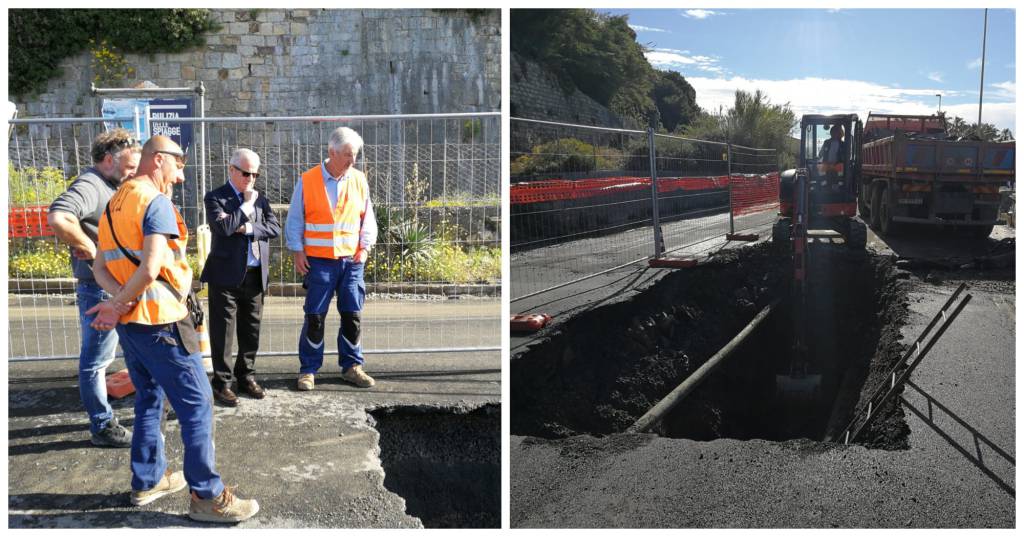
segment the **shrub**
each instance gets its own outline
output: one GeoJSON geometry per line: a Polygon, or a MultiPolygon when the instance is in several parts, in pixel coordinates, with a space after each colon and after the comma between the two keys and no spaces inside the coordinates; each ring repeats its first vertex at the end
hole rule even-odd
{"type": "Polygon", "coordinates": [[[9,262],[9,278],[69,278],[73,276],[70,263],[70,255],[68,249],[52,240],[32,240],[16,251],[12,246],[9,262]]]}
{"type": "Polygon", "coordinates": [[[590,172],[596,170],[612,170],[621,169],[624,159],[624,153],[616,148],[595,146],[574,138],[564,138],[534,146],[529,154],[521,155],[512,162],[511,175],[532,175],[573,172],[590,172]]]}
{"type": "Polygon", "coordinates": [[[38,168],[28,167],[17,169],[9,161],[8,168],[10,203],[17,206],[36,205],[49,205],[57,196],[65,191],[70,183],[69,179],[65,177],[60,169],[53,167],[38,168]]]}

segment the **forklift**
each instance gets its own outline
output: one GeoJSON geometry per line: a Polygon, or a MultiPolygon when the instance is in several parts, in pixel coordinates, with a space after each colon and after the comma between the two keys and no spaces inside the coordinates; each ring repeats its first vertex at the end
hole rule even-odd
{"type": "Polygon", "coordinates": [[[867,230],[865,224],[856,218],[862,123],[855,114],[840,115],[803,115],[800,125],[801,133],[798,167],[782,172],[780,179],[780,218],[773,228],[772,238],[775,248],[789,248],[792,254],[793,268],[792,302],[793,306],[794,344],[786,370],[776,375],[776,391],[788,400],[815,401],[820,395],[822,375],[814,370],[807,348],[807,260],[809,239],[832,241],[840,237],[847,248],[862,252],[866,247],[867,230]]]}

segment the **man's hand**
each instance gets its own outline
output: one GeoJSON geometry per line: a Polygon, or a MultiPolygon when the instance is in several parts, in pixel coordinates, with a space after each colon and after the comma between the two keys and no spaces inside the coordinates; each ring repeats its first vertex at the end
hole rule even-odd
{"type": "Polygon", "coordinates": [[[246,228],[245,224],[241,224],[235,231],[235,233],[244,234],[246,234],[246,228]]]}
{"type": "Polygon", "coordinates": [[[359,249],[356,254],[354,259],[355,263],[362,264],[367,260],[368,256],[368,251],[364,249],[359,249]]]}
{"type": "Polygon", "coordinates": [[[300,274],[304,276],[308,273],[309,269],[309,264],[306,256],[303,251],[293,251],[292,254],[295,268],[300,274]]]}
{"type": "Polygon", "coordinates": [[[242,193],[243,197],[243,202],[247,203],[251,202],[255,202],[259,195],[259,192],[255,190],[247,190],[242,193]]]}
{"type": "Polygon", "coordinates": [[[86,247],[72,247],[72,256],[76,259],[86,261],[90,261],[94,259],[96,252],[95,248],[91,244],[87,244],[86,247]]]}
{"type": "Polygon", "coordinates": [[[91,308],[84,313],[87,315],[96,314],[95,318],[90,325],[93,329],[104,331],[108,331],[115,328],[121,315],[118,311],[119,307],[110,301],[104,301],[91,308]]]}

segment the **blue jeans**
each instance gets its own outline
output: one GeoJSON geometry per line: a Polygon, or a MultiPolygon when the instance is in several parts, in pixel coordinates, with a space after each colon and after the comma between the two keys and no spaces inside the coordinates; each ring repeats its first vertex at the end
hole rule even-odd
{"type": "Polygon", "coordinates": [[[90,432],[95,434],[102,430],[113,417],[113,411],[107,400],[106,381],[105,377],[106,369],[115,358],[115,350],[119,339],[115,331],[100,331],[91,327],[90,323],[95,319],[95,315],[85,315],[86,310],[111,297],[96,282],[79,282],[76,292],[81,329],[81,342],[79,366],[79,385],[81,398],[90,420],[90,432]]]}
{"type": "MultiPolygon", "coordinates": [[[[318,314],[326,316],[332,298],[337,295],[337,312],[361,312],[365,299],[364,264],[356,263],[350,258],[330,259],[307,257],[309,264],[309,271],[305,278],[307,293],[304,306],[304,314],[318,314]]],[[[313,346],[307,337],[309,318],[305,317],[300,336],[299,349],[300,373],[315,373],[322,367],[324,352],[323,340],[318,346],[313,346]]],[[[355,365],[362,365],[364,361],[361,342],[357,334],[355,341],[348,341],[340,326],[337,338],[339,357],[339,365],[343,372],[355,365]]]]}
{"type": "Polygon", "coordinates": [[[184,448],[184,476],[191,490],[204,499],[220,496],[224,486],[216,470],[213,440],[213,408],[212,389],[205,372],[200,353],[186,354],[176,324],[153,325],[119,324],[117,328],[130,377],[136,390],[135,409],[135,421],[131,450],[132,490],[149,490],[159,483],[166,469],[164,442],[161,427],[164,399],[168,399],[177,414],[184,448]]]}

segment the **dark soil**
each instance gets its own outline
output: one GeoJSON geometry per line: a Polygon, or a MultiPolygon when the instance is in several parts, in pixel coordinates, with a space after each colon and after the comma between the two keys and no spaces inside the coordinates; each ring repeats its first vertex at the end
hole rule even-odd
{"type": "MultiPolygon", "coordinates": [[[[889,260],[851,252],[835,246],[814,244],[809,257],[809,301],[807,338],[813,369],[823,375],[822,396],[817,402],[798,404],[776,396],[775,375],[788,372],[793,340],[790,294],[790,263],[784,252],[773,252],[768,244],[730,252],[705,265],[671,274],[632,300],[599,308],[566,322],[555,335],[511,363],[511,430],[517,435],[559,438],[580,434],[603,435],[622,432],[736,335],[762,308],[776,299],[783,301],[762,328],[663,421],[656,432],[666,436],[706,440],[721,438],[784,440],[794,438],[824,439],[832,429],[846,426],[866,379],[872,387],[900,356],[899,329],[906,316],[906,294],[889,260]]],[[[908,431],[900,408],[883,410],[882,419],[859,440],[867,445],[892,449],[905,448],[908,431]]]]}
{"type": "Polygon", "coordinates": [[[384,486],[405,499],[407,513],[420,518],[426,528],[501,528],[501,471],[500,448],[501,418],[500,405],[490,404],[466,413],[421,407],[391,407],[370,412],[380,435],[380,455],[385,474],[384,486]]]}

